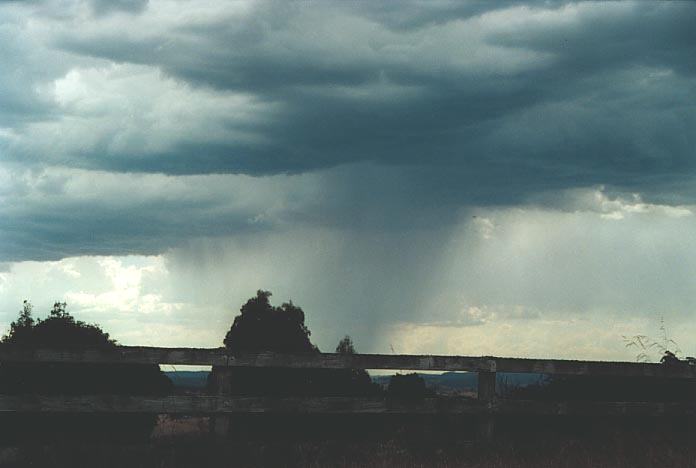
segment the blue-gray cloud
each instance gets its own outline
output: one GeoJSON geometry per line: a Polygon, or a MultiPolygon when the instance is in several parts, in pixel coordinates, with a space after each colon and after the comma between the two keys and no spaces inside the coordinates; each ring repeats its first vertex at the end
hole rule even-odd
{"type": "Polygon", "coordinates": [[[677,179],[693,173],[691,151],[694,136],[684,131],[694,123],[694,81],[696,36],[690,26],[696,16],[696,7],[688,4],[629,4],[585,4],[487,10],[477,3],[475,15],[446,6],[441,19],[410,20],[396,27],[385,19],[384,8],[363,8],[361,4],[335,4],[309,9],[296,5],[261,4],[239,16],[212,18],[195,25],[178,25],[155,34],[122,38],[119,30],[97,30],[84,34],[64,33],[59,42],[65,50],[108,60],[158,66],[168,74],[195,86],[211,87],[220,91],[252,94],[259,100],[278,104],[278,113],[255,125],[264,142],[241,143],[234,138],[213,144],[190,140],[160,153],[120,154],[104,159],[91,152],[73,155],[72,164],[105,167],[111,170],[180,173],[235,172],[258,174],[305,171],[358,161],[403,165],[434,165],[496,183],[510,171],[530,187],[558,177],[579,182],[626,184],[624,174],[646,178],[658,172],[677,179]],[[654,143],[646,146],[640,139],[651,139],[654,143]]]}
{"type": "Polygon", "coordinates": [[[99,15],[103,15],[115,12],[140,13],[147,7],[148,0],[92,0],[91,5],[95,14],[99,15]]]}
{"type": "Polygon", "coordinates": [[[304,3],[93,2],[7,4],[0,6],[3,69],[0,73],[0,156],[10,178],[30,173],[31,184],[16,183],[5,197],[0,232],[4,246],[0,260],[59,258],[80,253],[118,254],[159,252],[194,237],[230,235],[252,229],[277,229],[277,222],[393,231],[447,223],[453,212],[473,206],[555,202],[557,194],[579,187],[605,186],[608,193],[639,192],[650,202],[694,203],[696,103],[695,5],[688,3],[437,2],[433,3],[304,3]],[[36,180],[58,174],[70,180],[141,177],[144,184],[176,179],[155,196],[123,182],[123,189],[104,191],[101,183],[83,189],[74,183],[48,197],[36,180]],[[234,185],[242,175],[254,175],[248,190],[258,196],[280,180],[283,188],[267,201],[275,207],[271,221],[251,198],[207,184],[208,195],[191,201],[185,193],[192,180],[234,185]]]}

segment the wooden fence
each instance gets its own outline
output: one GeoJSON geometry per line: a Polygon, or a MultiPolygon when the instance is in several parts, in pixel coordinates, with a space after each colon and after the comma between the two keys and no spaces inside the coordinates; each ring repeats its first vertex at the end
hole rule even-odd
{"type": "MultiPolygon", "coordinates": [[[[114,351],[29,349],[0,345],[0,365],[5,362],[100,363],[134,363],[188,365],[210,365],[220,369],[238,367],[319,368],[328,369],[385,369],[419,371],[466,371],[478,373],[478,398],[436,397],[413,400],[402,400],[385,398],[333,397],[280,398],[262,397],[234,397],[224,393],[226,372],[218,372],[218,395],[180,395],[159,397],[100,395],[96,396],[82,396],[0,395],[0,412],[98,412],[194,414],[223,416],[238,413],[280,412],[285,413],[414,413],[424,414],[445,413],[480,414],[491,416],[498,414],[669,415],[693,415],[696,411],[696,400],[678,403],[660,402],[561,402],[506,400],[496,397],[496,373],[535,373],[555,375],[643,377],[685,379],[696,382],[696,366],[692,363],[658,364],[493,357],[417,355],[341,354],[326,353],[306,354],[281,354],[267,353],[228,355],[224,349],[164,348],[119,346],[114,351]]],[[[482,432],[493,431],[491,419],[482,432]]],[[[224,425],[217,430],[225,432],[224,425]]]]}

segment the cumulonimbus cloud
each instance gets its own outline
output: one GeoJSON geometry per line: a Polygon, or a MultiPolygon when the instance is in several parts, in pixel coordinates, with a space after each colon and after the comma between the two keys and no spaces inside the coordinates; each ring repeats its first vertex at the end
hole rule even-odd
{"type": "Polygon", "coordinates": [[[7,3],[0,5],[3,68],[0,78],[0,128],[0,161],[14,188],[5,197],[0,235],[4,240],[2,260],[57,258],[83,253],[156,253],[193,237],[235,234],[280,218],[286,222],[388,229],[444,223],[463,207],[553,202],[555,195],[579,188],[605,186],[608,192],[641,194],[647,202],[668,204],[693,203],[696,110],[695,5],[684,3],[529,3],[411,4],[323,2],[310,8],[300,3],[153,2],[140,2],[7,3]],[[192,203],[184,187],[202,183],[210,194],[192,203]],[[164,193],[153,197],[148,186],[161,187],[164,193]],[[54,186],[23,182],[53,179],[54,186]],[[262,210],[250,194],[271,205],[262,210]],[[121,177],[123,190],[109,189],[121,177]],[[238,182],[247,174],[257,183],[238,182]],[[104,183],[79,185],[86,178],[104,183]]]}

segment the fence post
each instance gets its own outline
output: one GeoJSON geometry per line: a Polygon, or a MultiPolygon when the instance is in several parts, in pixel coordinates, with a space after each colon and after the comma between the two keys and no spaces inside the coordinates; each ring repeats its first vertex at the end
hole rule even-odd
{"type": "MultiPolygon", "coordinates": [[[[488,371],[478,371],[478,399],[490,408],[496,397],[496,372],[488,371]]],[[[490,413],[486,413],[482,415],[479,427],[479,435],[482,440],[487,441],[492,440],[494,433],[494,416],[490,413]]]]}
{"type": "MultiPolygon", "coordinates": [[[[214,388],[215,395],[225,395],[230,393],[231,387],[231,373],[230,368],[213,366],[212,371],[215,383],[214,388]]],[[[223,439],[228,437],[230,429],[231,420],[231,416],[227,415],[216,414],[212,419],[213,432],[215,437],[223,439]]]]}

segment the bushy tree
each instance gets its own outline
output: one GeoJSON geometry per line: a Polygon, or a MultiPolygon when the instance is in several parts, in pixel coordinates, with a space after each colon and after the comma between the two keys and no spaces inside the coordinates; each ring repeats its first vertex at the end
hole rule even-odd
{"type": "Polygon", "coordinates": [[[9,333],[3,337],[2,341],[6,342],[11,339],[20,342],[26,341],[29,337],[33,329],[34,321],[32,314],[33,310],[33,306],[28,300],[24,300],[22,309],[17,320],[11,323],[9,333]]]}
{"type": "MultiPolygon", "coordinates": [[[[377,384],[373,383],[367,371],[363,369],[340,369],[335,371],[332,379],[333,389],[332,393],[339,394],[361,395],[365,396],[372,395],[376,395],[381,393],[381,387],[377,384]]],[[[339,354],[356,354],[355,347],[350,336],[346,335],[341,339],[336,347],[335,352],[339,354]]]]}
{"type": "Polygon", "coordinates": [[[422,398],[428,396],[432,396],[434,392],[428,389],[424,379],[416,373],[402,374],[396,374],[391,377],[387,389],[387,396],[395,398],[422,398]]]}
{"type": "MultiPolygon", "coordinates": [[[[319,353],[318,349],[310,340],[311,333],[305,323],[305,315],[302,309],[291,302],[284,303],[280,306],[273,306],[270,302],[271,292],[259,290],[256,295],[248,300],[241,308],[224,340],[224,345],[231,353],[256,352],[301,353],[319,353]]],[[[364,394],[376,391],[368,375],[364,370],[340,369],[303,369],[233,368],[226,371],[230,373],[230,393],[240,395],[339,395],[364,394]]],[[[338,346],[346,352],[354,350],[351,339],[347,336],[338,346]]],[[[216,375],[223,370],[215,367],[209,379],[209,389],[215,390],[216,375]]]]}
{"type": "Polygon", "coordinates": [[[336,353],[343,354],[355,354],[355,350],[354,345],[350,336],[346,335],[340,340],[335,350],[336,353]]]}
{"type": "MultiPolygon", "coordinates": [[[[268,291],[258,290],[256,295],[248,300],[240,309],[240,314],[236,316],[222,343],[231,354],[249,352],[310,353],[318,352],[317,347],[310,342],[311,333],[304,323],[305,315],[301,308],[289,302],[285,303],[278,307],[271,305],[269,298],[272,294],[268,291]]],[[[315,384],[315,376],[309,370],[299,369],[239,368],[225,369],[214,367],[209,378],[209,388],[216,392],[220,390],[216,387],[217,375],[222,372],[228,372],[230,381],[229,393],[237,395],[302,395],[310,393],[315,384]]]]}
{"type": "MultiPolygon", "coordinates": [[[[172,384],[156,365],[144,364],[25,363],[11,363],[5,362],[0,365],[0,393],[7,394],[76,395],[82,394],[159,395],[169,393],[172,384]]],[[[118,345],[98,326],[77,320],[67,312],[65,302],[56,302],[46,319],[33,319],[31,302],[25,301],[18,319],[11,324],[9,333],[0,340],[0,346],[16,346],[26,348],[41,348],[74,349],[85,348],[111,350],[118,345]]],[[[49,415],[32,416],[22,415],[5,415],[0,434],[7,435],[4,430],[10,427],[12,432],[18,436],[25,432],[33,437],[64,435],[71,436],[78,432],[81,436],[148,435],[154,425],[154,417],[150,415],[49,415]]]]}
{"type": "Polygon", "coordinates": [[[249,299],[240,309],[240,314],[236,317],[224,340],[225,347],[233,353],[240,352],[250,352],[271,351],[281,353],[285,352],[289,353],[306,352],[313,353],[318,351],[317,347],[310,342],[311,333],[305,324],[305,315],[302,309],[289,301],[278,307],[271,306],[269,298],[273,294],[268,291],[258,290],[256,296],[249,299]]]}
{"type": "Polygon", "coordinates": [[[24,301],[23,308],[17,320],[11,323],[9,333],[2,338],[1,343],[6,344],[27,347],[62,348],[89,348],[112,349],[116,346],[116,342],[98,326],[77,320],[66,311],[67,304],[63,302],[55,302],[46,319],[33,319],[33,307],[29,301],[24,301]]]}
{"type": "MultiPolygon", "coordinates": [[[[355,369],[303,369],[281,368],[227,368],[213,367],[208,383],[210,391],[242,396],[342,396],[378,394],[381,389],[373,384],[366,371],[355,369]],[[218,379],[224,372],[229,375],[229,386],[223,389],[218,388],[218,379]]],[[[310,340],[311,333],[305,323],[305,315],[302,309],[291,302],[287,302],[278,307],[270,304],[271,292],[259,290],[256,295],[248,300],[241,308],[224,340],[225,347],[232,353],[274,352],[279,353],[319,353],[318,349],[310,340]]],[[[303,437],[313,434],[323,436],[327,430],[335,429],[336,416],[320,415],[308,415],[301,418],[279,414],[246,414],[236,415],[225,423],[225,416],[215,418],[213,424],[227,424],[236,438],[270,437],[303,437]]],[[[342,419],[341,428],[350,434],[363,428],[358,418],[347,417],[342,419]]],[[[352,353],[355,349],[350,338],[346,337],[339,344],[337,352],[352,353]]]]}

